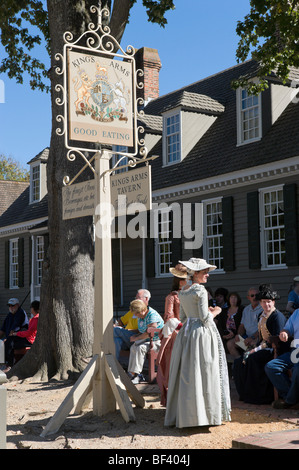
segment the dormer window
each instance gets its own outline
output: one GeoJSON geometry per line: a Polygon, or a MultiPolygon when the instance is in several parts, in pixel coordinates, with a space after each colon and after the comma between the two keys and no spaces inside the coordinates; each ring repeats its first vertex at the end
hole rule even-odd
{"type": "Polygon", "coordinates": [[[31,192],[30,190],[31,196],[30,201],[31,203],[40,201],[40,165],[39,163],[36,165],[31,167],[31,182],[30,186],[31,192]]]}
{"type": "Polygon", "coordinates": [[[163,142],[164,146],[163,157],[163,161],[164,165],[168,165],[176,163],[181,161],[181,115],[180,111],[176,110],[166,114],[163,118],[163,142]]]}
{"type": "Polygon", "coordinates": [[[249,95],[246,89],[239,89],[237,95],[237,106],[238,138],[238,144],[244,144],[259,140],[260,140],[262,135],[261,120],[261,95],[249,95]]]}

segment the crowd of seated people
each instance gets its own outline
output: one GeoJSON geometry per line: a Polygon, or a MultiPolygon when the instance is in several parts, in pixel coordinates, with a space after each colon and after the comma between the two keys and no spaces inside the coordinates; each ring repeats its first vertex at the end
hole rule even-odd
{"type": "MultiPolygon", "coordinates": [[[[294,279],[287,306],[284,313],[277,309],[276,304],[280,297],[270,284],[262,284],[258,287],[253,286],[248,288],[247,295],[247,305],[243,305],[239,293],[235,291],[229,292],[226,288],[220,287],[213,293],[210,287],[206,286],[209,305],[221,307],[221,313],[214,318],[227,357],[232,363],[232,375],[240,401],[257,404],[272,404],[276,407],[285,407],[292,406],[299,402],[299,384],[296,373],[291,380],[287,372],[291,368],[296,368],[296,364],[292,363],[290,359],[292,351],[290,347],[291,338],[299,334],[299,277],[294,279]],[[274,387],[278,391],[280,398],[273,403],[274,397],[274,387]],[[280,365],[284,369],[279,376],[277,371],[280,365]],[[287,320],[287,313],[291,314],[292,320],[287,320]]],[[[151,325],[160,327],[160,332],[155,338],[155,346],[158,353],[156,362],[157,370],[157,382],[159,386],[161,395],[161,405],[166,406],[170,363],[172,348],[181,327],[179,292],[186,287],[188,275],[183,265],[179,264],[169,270],[173,276],[172,285],[170,291],[165,298],[164,315],[160,316],[157,312],[144,323],[147,327],[151,325]]],[[[130,355],[128,373],[135,385],[143,379],[142,371],[145,355],[148,350],[149,340],[145,327],[140,327],[148,312],[148,305],[138,305],[143,313],[136,312],[135,316],[138,323],[137,329],[129,333],[130,355]]]]}

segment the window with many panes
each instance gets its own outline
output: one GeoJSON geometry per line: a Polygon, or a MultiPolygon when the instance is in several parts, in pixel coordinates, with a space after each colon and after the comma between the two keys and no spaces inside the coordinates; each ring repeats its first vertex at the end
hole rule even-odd
{"type": "Polygon", "coordinates": [[[262,266],[265,268],[285,266],[286,257],[285,242],[284,207],[283,187],[281,186],[260,190],[260,219],[261,229],[262,266]]]}
{"type": "Polygon", "coordinates": [[[169,268],[171,267],[172,259],[172,211],[166,209],[158,212],[157,219],[158,226],[156,244],[156,255],[158,271],[157,274],[160,276],[169,275],[169,268]]]}
{"type": "Polygon", "coordinates": [[[221,198],[205,201],[204,202],[204,246],[203,244],[204,252],[204,257],[207,261],[209,263],[217,266],[219,270],[223,270],[223,243],[222,206],[222,202],[221,198]]]}
{"type": "Polygon", "coordinates": [[[164,140],[164,164],[166,165],[178,162],[181,160],[181,133],[180,112],[177,112],[164,116],[164,126],[163,130],[164,140]]]}
{"type": "Polygon", "coordinates": [[[40,200],[40,165],[36,165],[31,168],[31,202],[36,202],[40,200]]]}
{"type": "Polygon", "coordinates": [[[239,143],[245,143],[257,140],[261,138],[261,99],[260,95],[249,95],[246,89],[240,89],[238,96],[239,100],[238,105],[238,122],[239,126],[238,139],[239,143]]]}
{"type": "Polygon", "coordinates": [[[37,236],[36,239],[36,243],[35,247],[36,251],[35,255],[36,271],[36,279],[35,281],[37,286],[41,286],[42,276],[42,268],[44,256],[44,237],[42,236],[37,236]]]}
{"type": "Polygon", "coordinates": [[[9,253],[10,255],[10,268],[9,285],[11,289],[16,288],[18,288],[19,270],[18,248],[18,239],[11,239],[9,243],[10,243],[9,253]]]}

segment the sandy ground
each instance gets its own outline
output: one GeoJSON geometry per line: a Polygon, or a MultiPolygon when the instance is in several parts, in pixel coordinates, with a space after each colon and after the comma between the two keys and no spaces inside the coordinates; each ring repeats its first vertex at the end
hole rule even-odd
{"type": "MultiPolygon", "coordinates": [[[[270,406],[266,410],[252,405],[247,407],[239,407],[233,398],[232,403],[232,421],[221,426],[209,427],[201,427],[181,429],[164,427],[165,408],[161,406],[157,387],[144,387],[142,393],[146,401],[146,406],[142,408],[133,407],[136,418],[135,422],[126,423],[119,410],[101,417],[94,416],[92,404],[80,415],[76,416],[70,413],[56,434],[41,438],[41,433],[73,386],[71,382],[57,382],[37,383],[25,381],[20,382],[9,382],[3,385],[7,390],[7,449],[185,449],[231,449],[233,440],[252,434],[277,431],[298,428],[299,421],[295,419],[287,421],[276,413],[272,413],[270,406]]],[[[293,417],[298,416],[298,410],[293,417]]]]}

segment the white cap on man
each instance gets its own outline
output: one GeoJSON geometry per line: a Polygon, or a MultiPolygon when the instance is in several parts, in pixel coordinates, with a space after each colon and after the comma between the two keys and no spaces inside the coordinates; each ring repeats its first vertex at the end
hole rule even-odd
{"type": "Polygon", "coordinates": [[[10,300],[9,298],[7,305],[10,306],[10,305],[13,306],[17,304],[19,304],[19,300],[16,298],[11,298],[10,300]]]}

